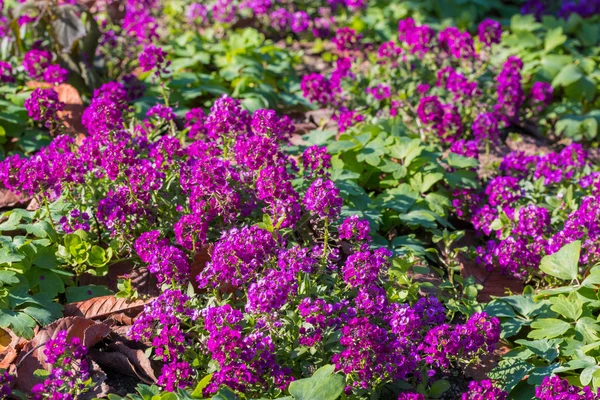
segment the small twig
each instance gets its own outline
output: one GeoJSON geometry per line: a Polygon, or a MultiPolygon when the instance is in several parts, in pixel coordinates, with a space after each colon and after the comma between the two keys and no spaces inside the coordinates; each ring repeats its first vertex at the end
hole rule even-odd
{"type": "Polygon", "coordinates": [[[46,345],[46,343],[42,343],[36,346],[24,355],[24,356],[16,365],[15,374],[18,375],[18,370],[23,361],[32,353],[39,348],[46,345]]]}

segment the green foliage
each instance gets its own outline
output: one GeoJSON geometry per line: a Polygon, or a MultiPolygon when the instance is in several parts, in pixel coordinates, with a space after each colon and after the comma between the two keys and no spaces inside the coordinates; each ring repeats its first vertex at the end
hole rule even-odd
{"type": "Polygon", "coordinates": [[[507,53],[518,55],[524,62],[523,74],[532,77],[532,81],[543,81],[550,82],[554,88],[554,97],[557,101],[548,110],[548,122],[545,128],[558,135],[562,135],[577,140],[594,140],[597,136],[600,117],[596,110],[600,100],[599,95],[600,76],[597,66],[599,52],[597,47],[593,45],[600,39],[600,22],[596,19],[584,19],[573,13],[567,21],[550,16],[544,16],[541,22],[537,22],[532,15],[514,15],[511,19],[509,29],[510,33],[503,37],[503,46],[507,47],[500,57],[505,57],[507,53]]]}
{"type": "Polygon", "coordinates": [[[411,253],[432,259],[437,256],[430,250],[432,235],[445,228],[454,229],[450,220],[452,208],[451,191],[458,188],[477,187],[476,173],[472,170],[479,164],[476,160],[453,154],[447,157],[434,145],[425,144],[417,137],[409,136],[403,129],[403,125],[396,120],[390,119],[371,124],[361,124],[339,136],[338,141],[328,141],[333,134],[316,130],[304,138],[308,143],[322,145],[328,143],[327,149],[332,156],[332,178],[340,189],[345,202],[341,213],[346,216],[357,215],[369,221],[378,245],[391,247],[398,254],[411,253]]]}
{"type": "Polygon", "coordinates": [[[45,326],[62,316],[62,307],[55,299],[64,296],[68,302],[79,301],[111,293],[105,287],[97,286],[70,287],[74,285],[73,278],[84,272],[99,275],[106,274],[106,266],[112,255],[110,247],[106,250],[85,241],[83,232],[65,236],[63,246],[53,226],[43,214],[42,209],[35,211],[15,209],[4,214],[6,220],[0,224],[0,267],[0,327],[9,328],[22,337],[31,339],[36,325],[45,326]]]}
{"type": "Polygon", "coordinates": [[[496,298],[485,308],[488,314],[498,317],[502,324],[502,336],[511,348],[491,373],[490,378],[499,380],[502,386],[516,398],[530,398],[527,394],[532,393],[535,386],[539,385],[544,377],[552,373],[559,374],[568,379],[571,384],[600,388],[600,321],[598,315],[600,308],[600,296],[597,285],[600,281],[600,266],[593,267],[584,279],[578,275],[577,266],[580,242],[573,242],[551,256],[547,256],[542,262],[546,272],[562,280],[565,286],[561,286],[536,292],[527,287],[523,295],[496,298]],[[568,285],[573,280],[577,283],[568,285]]]}
{"type": "MultiPolygon", "coordinates": [[[[280,400],[312,400],[316,399],[325,400],[335,400],[339,398],[343,391],[345,384],[345,379],[341,375],[333,373],[335,369],[333,365],[325,365],[319,369],[309,378],[301,379],[290,383],[288,390],[291,395],[277,398],[280,400]]],[[[226,387],[222,388],[215,394],[211,397],[205,399],[202,395],[202,391],[209,383],[212,376],[211,374],[200,380],[196,387],[192,392],[179,389],[175,392],[165,392],[155,385],[150,386],[141,384],[136,387],[137,394],[130,394],[125,397],[121,397],[110,393],[108,397],[111,400],[119,400],[123,399],[132,400],[190,400],[194,399],[217,400],[231,400],[246,399],[245,396],[240,397],[226,387]]]]}
{"type": "Polygon", "coordinates": [[[171,43],[171,48],[165,46],[169,51],[172,62],[173,80],[169,86],[174,90],[172,100],[192,106],[209,106],[215,98],[226,93],[233,97],[241,99],[244,106],[251,111],[262,108],[282,109],[307,108],[308,104],[300,93],[300,81],[294,69],[301,60],[299,55],[287,49],[278,47],[254,29],[245,29],[231,33],[223,39],[186,32],[171,43]]]}

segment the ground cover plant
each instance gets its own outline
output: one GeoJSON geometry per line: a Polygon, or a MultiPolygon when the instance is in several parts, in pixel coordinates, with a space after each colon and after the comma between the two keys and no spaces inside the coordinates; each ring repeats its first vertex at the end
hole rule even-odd
{"type": "Polygon", "coordinates": [[[0,172],[0,399],[399,399],[600,399],[598,266],[600,173],[597,163],[597,8],[594,2],[454,1],[441,8],[438,2],[327,1],[321,2],[251,1],[176,2],[135,0],[87,2],[7,2],[2,6],[0,120],[4,139],[0,172]]]}

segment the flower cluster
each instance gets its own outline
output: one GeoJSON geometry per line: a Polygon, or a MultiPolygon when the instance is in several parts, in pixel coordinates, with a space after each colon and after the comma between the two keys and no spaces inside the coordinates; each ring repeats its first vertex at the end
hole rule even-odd
{"type": "Polygon", "coordinates": [[[560,378],[559,376],[546,376],[541,385],[537,387],[535,393],[537,399],[544,400],[595,400],[600,399],[600,389],[594,392],[589,386],[582,388],[570,385],[568,381],[560,378]]]}
{"type": "MultiPolygon", "coordinates": [[[[596,198],[599,194],[597,173],[589,171],[590,165],[587,154],[579,144],[572,144],[557,152],[534,156],[528,156],[520,152],[515,152],[506,156],[500,166],[500,174],[487,183],[483,196],[475,195],[470,198],[471,222],[482,234],[496,236],[478,249],[478,261],[490,269],[497,266],[504,272],[523,278],[536,274],[542,257],[556,252],[563,246],[576,240],[582,240],[581,263],[593,263],[600,258],[600,253],[596,243],[600,236],[600,225],[597,219],[600,213],[596,198]],[[564,197],[567,187],[573,183],[582,189],[575,201],[566,202],[564,197]],[[540,201],[541,196],[554,197],[558,203],[553,205],[540,201]],[[530,181],[538,181],[540,189],[532,186],[530,181]]],[[[456,205],[462,206],[467,198],[461,195],[461,200],[456,200],[456,205]]]]}
{"type": "Polygon", "coordinates": [[[366,7],[366,0],[332,0],[312,2],[308,1],[298,1],[291,5],[283,0],[218,0],[209,5],[195,3],[189,4],[186,14],[189,21],[198,26],[205,26],[211,24],[234,24],[241,19],[252,20],[254,25],[259,25],[263,31],[273,31],[279,34],[292,33],[298,35],[312,33],[313,37],[322,38],[329,37],[336,22],[336,15],[343,11],[345,13],[354,13],[366,7]]]}
{"type": "Polygon", "coordinates": [[[465,139],[475,139],[468,144],[476,147],[481,143],[498,143],[503,130],[521,122],[523,118],[538,118],[552,99],[552,86],[544,82],[534,82],[529,93],[525,91],[521,71],[523,64],[519,58],[511,55],[499,69],[491,61],[501,40],[502,30],[498,22],[487,19],[479,25],[477,38],[452,26],[438,32],[426,25],[418,25],[413,19],[409,18],[398,22],[398,40],[381,43],[375,60],[362,51],[361,37],[349,28],[340,29],[332,41],[336,48],[338,57],[333,70],[329,76],[313,73],[304,76],[301,85],[305,98],[321,107],[329,106],[337,110],[333,118],[342,132],[354,124],[366,119],[387,116],[400,116],[405,120],[414,120],[415,124],[407,124],[407,129],[412,129],[421,136],[442,142],[456,151],[464,153],[465,139]],[[477,39],[482,45],[476,46],[477,39]]]}
{"type": "Polygon", "coordinates": [[[36,384],[32,389],[33,399],[37,400],[46,399],[74,399],[80,394],[86,392],[89,388],[89,381],[90,373],[87,358],[87,350],[78,337],[73,337],[69,340],[67,330],[62,330],[57,333],[54,338],[50,339],[45,343],[43,351],[45,358],[45,362],[52,365],[49,375],[45,378],[43,383],[36,384]]]}

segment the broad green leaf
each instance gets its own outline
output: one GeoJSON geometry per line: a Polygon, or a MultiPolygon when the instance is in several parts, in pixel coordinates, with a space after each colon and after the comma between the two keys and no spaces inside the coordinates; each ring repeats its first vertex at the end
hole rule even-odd
{"type": "Polygon", "coordinates": [[[36,327],[36,322],[28,315],[24,313],[6,309],[0,309],[0,327],[5,328],[10,328],[15,334],[24,338],[29,339],[33,338],[34,331],[32,330],[36,327]]]}
{"type": "Polygon", "coordinates": [[[331,374],[329,367],[326,371],[318,372],[317,376],[312,376],[314,377],[293,381],[289,386],[289,393],[297,400],[312,400],[316,399],[325,400],[335,400],[342,394],[345,384],[345,380],[340,374],[331,374]]]}
{"type": "Polygon", "coordinates": [[[600,327],[596,320],[589,317],[583,317],[578,320],[575,326],[575,330],[580,333],[583,337],[585,343],[593,343],[599,339],[600,327]]]}
{"type": "Polygon", "coordinates": [[[58,267],[58,263],[56,255],[56,248],[53,246],[49,247],[39,248],[38,251],[33,261],[33,264],[41,268],[46,269],[53,269],[58,267]]]}
{"type": "Polygon", "coordinates": [[[560,339],[548,340],[549,339],[534,340],[532,341],[523,339],[519,339],[514,342],[517,343],[529,349],[537,355],[542,358],[549,362],[554,361],[559,354],[559,346],[558,346],[561,341],[560,339]]]}
{"type": "Polygon", "coordinates": [[[446,380],[439,380],[435,382],[434,382],[430,389],[429,390],[428,394],[433,398],[438,398],[442,396],[445,392],[449,390],[451,386],[449,382],[446,380]]]}
{"type": "Polygon", "coordinates": [[[478,160],[471,157],[467,157],[451,152],[447,155],[446,161],[449,166],[456,168],[477,168],[479,164],[478,160]]]}
{"type": "Polygon", "coordinates": [[[203,391],[209,384],[212,378],[213,374],[208,374],[210,375],[207,375],[199,381],[194,390],[191,394],[192,397],[202,398],[203,396],[203,391]]]}
{"type": "Polygon", "coordinates": [[[16,272],[12,271],[0,270],[0,287],[4,284],[13,284],[18,283],[20,282],[18,277],[16,276],[16,272]]]}
{"type": "Polygon", "coordinates": [[[588,386],[592,380],[593,376],[596,372],[596,371],[600,370],[600,366],[595,365],[586,368],[581,372],[580,377],[581,384],[584,386],[588,386]]]}
{"type": "Polygon", "coordinates": [[[550,298],[549,300],[552,305],[551,308],[554,311],[558,313],[567,319],[575,321],[580,317],[583,311],[583,302],[575,296],[571,296],[575,298],[568,298],[563,295],[558,296],[550,298]]]}
{"type": "Polygon", "coordinates": [[[490,379],[496,380],[498,385],[504,390],[510,393],[515,386],[535,367],[533,365],[523,360],[512,358],[514,359],[507,359],[501,360],[495,368],[491,370],[488,375],[490,379]]]}
{"type": "Polygon", "coordinates": [[[578,269],[578,263],[580,255],[581,241],[575,241],[564,246],[558,252],[543,257],[540,264],[540,270],[550,275],[563,280],[571,281],[577,277],[578,269]]]}
{"type": "Polygon", "coordinates": [[[548,31],[545,38],[544,47],[545,51],[550,51],[561,45],[565,43],[567,39],[567,36],[563,34],[563,30],[562,27],[557,27],[548,31]]]}
{"type": "Polygon", "coordinates": [[[230,389],[226,387],[219,389],[219,391],[210,399],[213,400],[237,400],[237,397],[234,392],[230,389]]]}
{"type": "Polygon", "coordinates": [[[562,320],[554,318],[542,318],[542,319],[535,321],[531,324],[532,331],[529,333],[528,337],[534,339],[548,339],[557,337],[562,335],[569,330],[571,326],[570,324],[562,320]]]}
{"type": "Polygon", "coordinates": [[[420,210],[414,210],[416,211],[411,211],[405,214],[400,214],[400,218],[406,225],[421,226],[427,228],[436,228],[436,220],[435,216],[432,212],[428,211],[420,210]]]}
{"type": "Polygon", "coordinates": [[[59,304],[55,302],[46,302],[44,309],[37,306],[28,306],[19,311],[21,311],[36,320],[41,326],[45,326],[62,317],[62,313],[63,307],[59,304]]]}
{"type": "Polygon", "coordinates": [[[65,295],[68,302],[75,302],[87,300],[91,298],[114,294],[106,286],[98,285],[87,285],[89,286],[71,287],[67,287],[65,295]]]}
{"type": "Polygon", "coordinates": [[[584,75],[579,66],[575,64],[569,64],[564,66],[551,83],[553,87],[558,87],[560,86],[565,87],[570,85],[576,82],[581,79],[584,75]]]}
{"type": "Polygon", "coordinates": [[[416,191],[420,193],[424,193],[428,191],[434,184],[438,182],[444,178],[444,174],[440,173],[423,173],[419,172],[413,176],[410,180],[410,184],[412,188],[416,191]]]}

